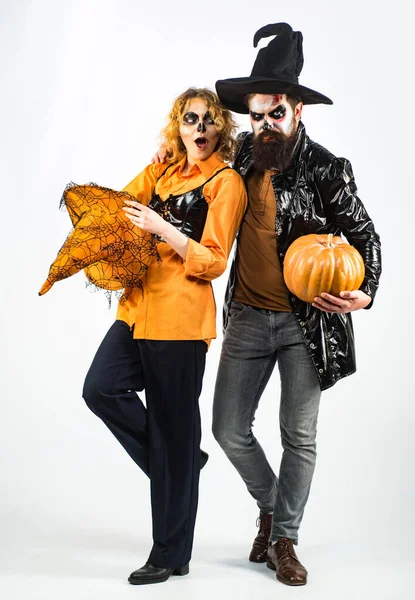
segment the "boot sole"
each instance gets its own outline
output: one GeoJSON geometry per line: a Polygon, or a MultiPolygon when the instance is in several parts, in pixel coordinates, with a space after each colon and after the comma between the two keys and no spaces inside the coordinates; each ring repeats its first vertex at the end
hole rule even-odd
{"type": "Polygon", "coordinates": [[[265,557],[261,559],[256,559],[249,557],[249,561],[254,563],[258,563],[257,564],[266,562],[267,559],[265,557]]]}
{"type": "Polygon", "coordinates": [[[133,585],[146,585],[160,583],[167,581],[171,575],[180,576],[184,576],[189,574],[189,565],[185,565],[184,567],[178,568],[173,570],[171,574],[160,578],[149,578],[140,580],[136,580],[128,578],[128,582],[133,585]]]}
{"type": "MultiPolygon", "coordinates": [[[[286,585],[293,586],[301,586],[306,585],[307,581],[303,582],[293,582],[289,580],[286,580],[281,577],[277,574],[276,575],[277,580],[286,585]]],[[[272,570],[276,572],[276,568],[275,565],[271,562],[267,560],[266,563],[267,567],[272,570]]]]}

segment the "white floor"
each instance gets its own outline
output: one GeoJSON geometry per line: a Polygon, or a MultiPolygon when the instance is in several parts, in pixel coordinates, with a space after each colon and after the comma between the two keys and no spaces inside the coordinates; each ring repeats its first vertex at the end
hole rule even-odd
{"type": "Polygon", "coordinates": [[[25,536],[23,531],[5,541],[1,556],[0,583],[0,597],[4,600],[21,600],[25,598],[63,600],[69,599],[108,600],[137,597],[156,598],[179,598],[183,600],[202,600],[210,598],[235,600],[277,598],[298,598],[310,600],[412,600],[415,596],[412,583],[415,573],[415,561],[401,554],[399,548],[387,542],[374,548],[361,543],[315,546],[304,544],[297,552],[309,571],[309,584],[301,588],[290,588],[276,581],[274,572],[261,565],[250,564],[246,557],[251,540],[231,540],[205,543],[199,541],[194,551],[190,574],[184,577],[171,577],[166,583],[142,587],[130,586],[125,579],[130,572],[145,562],[148,547],[140,546],[128,531],[116,533],[91,529],[75,529],[71,531],[39,532],[25,536]]]}

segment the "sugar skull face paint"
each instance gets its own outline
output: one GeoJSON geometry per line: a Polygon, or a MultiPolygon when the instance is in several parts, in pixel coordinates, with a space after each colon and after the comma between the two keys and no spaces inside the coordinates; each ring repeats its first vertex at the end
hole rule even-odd
{"type": "Polygon", "coordinates": [[[187,160],[190,167],[198,160],[205,160],[213,153],[217,144],[219,138],[219,134],[212,118],[209,112],[208,107],[205,101],[199,98],[195,98],[188,101],[185,108],[179,128],[180,135],[187,152],[187,160]]]}
{"type": "Polygon", "coordinates": [[[296,129],[296,125],[300,119],[301,115],[302,105],[297,105],[295,112],[288,102],[285,94],[269,95],[256,94],[250,98],[248,103],[250,114],[250,119],[255,137],[265,130],[272,130],[276,133],[280,133],[288,138],[296,129]]]}
{"type": "Polygon", "coordinates": [[[190,111],[183,114],[183,124],[193,125],[197,124],[197,131],[202,132],[206,132],[206,125],[214,125],[214,122],[210,115],[208,111],[204,114],[202,118],[194,112],[190,111]]]}

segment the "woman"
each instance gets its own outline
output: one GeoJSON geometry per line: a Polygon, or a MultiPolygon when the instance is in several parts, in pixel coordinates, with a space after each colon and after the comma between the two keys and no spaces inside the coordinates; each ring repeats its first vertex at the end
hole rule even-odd
{"type": "Polygon", "coordinates": [[[216,95],[209,90],[191,88],[176,99],[162,135],[171,151],[167,164],[151,164],[124,189],[139,201],[126,201],[125,212],[134,225],[157,236],[159,260],[153,260],[142,281],[142,289],[127,290],[125,302],[119,304],[117,318],[101,344],[86,378],[83,395],[88,407],[102,419],[142,470],[150,477],[153,527],[153,546],[146,564],[129,576],[129,583],[144,584],[166,581],[172,574],[185,575],[189,570],[198,498],[198,485],[201,462],[200,442],[201,430],[198,400],[201,390],[206,351],[211,339],[215,337],[215,305],[211,281],[224,272],[234,239],[248,201],[242,179],[223,161],[231,158],[235,125],[230,112],[221,105],[216,95]],[[146,395],[146,409],[135,392],[144,390],[146,395]]]}

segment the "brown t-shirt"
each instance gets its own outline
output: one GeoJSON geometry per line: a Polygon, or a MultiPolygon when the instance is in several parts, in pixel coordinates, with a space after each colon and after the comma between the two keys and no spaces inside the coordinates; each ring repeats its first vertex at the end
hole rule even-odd
{"type": "Polygon", "coordinates": [[[238,255],[236,267],[236,282],[233,299],[255,307],[290,313],[291,309],[288,298],[289,292],[284,282],[280,263],[277,254],[275,229],[276,211],[276,201],[271,179],[274,172],[267,170],[264,174],[253,171],[250,175],[247,182],[248,196],[248,207],[239,233],[238,244],[238,255]]]}

